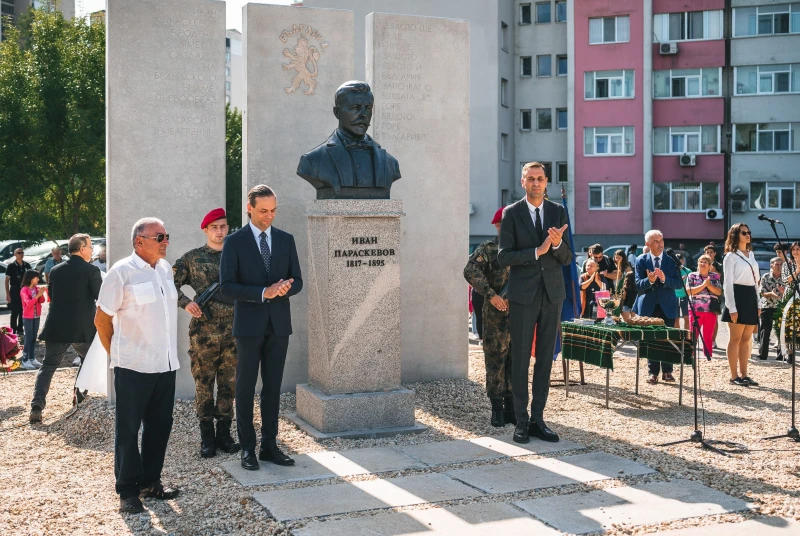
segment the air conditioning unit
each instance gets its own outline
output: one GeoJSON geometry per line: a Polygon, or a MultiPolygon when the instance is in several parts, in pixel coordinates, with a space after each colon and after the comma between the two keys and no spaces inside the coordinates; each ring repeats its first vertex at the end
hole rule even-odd
{"type": "Polygon", "coordinates": [[[669,42],[665,43],[659,43],[659,51],[661,55],[674,55],[678,53],[678,44],[675,42],[669,42]]]}
{"type": "Polygon", "coordinates": [[[680,166],[685,167],[692,167],[696,166],[696,154],[686,153],[679,156],[679,162],[680,166]]]}
{"type": "Polygon", "coordinates": [[[722,220],[723,218],[723,214],[721,210],[719,209],[710,209],[706,211],[705,215],[707,220],[722,220]]]}
{"type": "Polygon", "coordinates": [[[743,200],[733,200],[731,203],[732,212],[737,213],[743,213],[747,211],[747,201],[743,200]]]}

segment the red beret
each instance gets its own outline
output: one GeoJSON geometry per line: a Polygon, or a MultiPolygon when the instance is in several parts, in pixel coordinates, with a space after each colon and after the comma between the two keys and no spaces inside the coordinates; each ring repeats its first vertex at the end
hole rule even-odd
{"type": "Polygon", "coordinates": [[[502,219],[504,207],[501,207],[495,214],[491,222],[493,224],[500,223],[502,219]]]}
{"type": "Polygon", "coordinates": [[[205,229],[209,224],[217,220],[221,219],[226,218],[226,214],[224,208],[217,208],[210,211],[203,219],[201,225],[201,229],[205,229]]]}

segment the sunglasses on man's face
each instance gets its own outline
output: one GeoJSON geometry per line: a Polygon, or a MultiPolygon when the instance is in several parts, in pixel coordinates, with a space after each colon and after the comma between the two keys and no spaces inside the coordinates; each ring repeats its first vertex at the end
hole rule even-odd
{"type": "Polygon", "coordinates": [[[156,239],[158,243],[162,243],[165,239],[168,243],[170,239],[170,234],[160,233],[156,234],[158,235],[153,236],[137,235],[140,237],[150,239],[156,239]]]}

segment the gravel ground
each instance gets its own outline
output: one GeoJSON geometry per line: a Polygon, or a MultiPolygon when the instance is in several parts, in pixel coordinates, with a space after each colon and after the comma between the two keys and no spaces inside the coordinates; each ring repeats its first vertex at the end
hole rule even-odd
{"type": "MultiPolygon", "coordinates": [[[[0,534],[285,534],[304,523],[278,523],[269,518],[262,507],[252,500],[252,492],[272,489],[276,486],[242,488],[219,467],[221,462],[238,456],[222,454],[207,461],[198,455],[198,431],[191,401],[176,402],[175,419],[163,477],[165,484],[178,486],[183,493],[175,500],[164,503],[147,502],[147,513],[130,517],[118,514],[113,475],[113,412],[102,397],[92,396],[69,418],[75,369],[63,369],[56,373],[43,425],[27,426],[27,414],[35,373],[15,373],[0,379],[3,405],[0,409],[0,483],[0,534]]],[[[785,432],[789,424],[790,366],[773,361],[751,361],[751,374],[762,386],[754,389],[728,385],[727,363],[722,352],[716,352],[714,361],[701,363],[706,438],[745,443],[750,452],[724,457],[691,445],[656,447],[659,442],[688,438],[693,428],[691,386],[684,391],[684,408],[677,406],[677,385],[647,385],[644,366],[639,396],[634,395],[634,359],[618,358],[611,379],[611,408],[604,408],[605,373],[596,367],[586,366],[587,386],[570,388],[570,398],[565,400],[563,387],[552,388],[545,419],[562,437],[587,445],[587,450],[601,450],[648,464],[660,472],[656,475],[444,503],[448,504],[518,500],[655,480],[689,478],[754,504],[753,513],[715,516],[634,528],[616,528],[606,534],[638,534],[680,527],[739,521],[757,514],[800,519],[800,445],[783,440],[767,443],[758,438],[785,432]]],[[[280,438],[288,452],[297,453],[468,438],[512,432],[510,425],[499,431],[488,424],[488,403],[482,385],[484,378],[483,355],[479,346],[470,345],[470,380],[432,382],[407,385],[417,392],[417,419],[430,428],[422,434],[374,440],[312,440],[284,418],[280,424],[280,438]]],[[[289,484],[281,487],[297,487],[376,478],[369,475],[318,482],[289,484]]],[[[282,396],[281,412],[294,411],[294,395],[282,396]]],[[[390,476],[444,471],[437,468],[394,473],[390,476]]],[[[554,369],[554,378],[561,375],[560,361],[554,369]]],[[[402,510],[431,507],[426,505],[395,509],[402,510]]],[[[722,327],[719,342],[728,337],[722,327]]]]}

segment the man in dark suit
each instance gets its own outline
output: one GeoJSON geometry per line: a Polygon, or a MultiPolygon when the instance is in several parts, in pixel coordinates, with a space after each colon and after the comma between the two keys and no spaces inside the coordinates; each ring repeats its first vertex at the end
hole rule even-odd
{"type": "MultiPolygon", "coordinates": [[[[85,234],[76,234],[69,239],[68,244],[70,258],[52,269],[48,278],[48,291],[51,302],[43,330],[39,338],[45,341],[45,359],[37,375],[29,419],[31,423],[40,422],[53,375],[64,354],[71,345],[83,361],[96,334],[94,319],[96,307],[95,303],[102,284],[101,272],[97,267],[90,264],[92,253],[92,245],[90,236],[85,234]]],[[[76,404],[84,398],[77,389],[74,395],[76,404]]]]}
{"type": "Polygon", "coordinates": [[[317,189],[317,199],[389,199],[392,183],[401,177],[398,162],[366,133],[371,122],[374,98],[369,85],[359,81],[351,81],[343,84],[336,90],[334,114],[339,121],[339,126],[325,142],[302,156],[296,173],[317,189]]]}
{"type": "MultiPolygon", "coordinates": [[[[657,230],[650,230],[645,235],[645,242],[650,251],[637,257],[635,272],[635,278],[638,295],[633,310],[638,315],[665,319],[665,326],[671,327],[675,325],[675,320],[678,315],[678,300],[675,293],[676,289],[682,288],[682,281],[676,264],[668,255],[664,254],[664,241],[662,233],[657,230]]],[[[662,370],[664,381],[671,382],[675,381],[672,374],[673,364],[650,360],[648,364],[650,376],[647,383],[656,384],[658,380],[658,373],[662,370]]]]}
{"type": "Polygon", "coordinates": [[[547,401],[555,343],[558,332],[562,304],[566,296],[562,267],[568,265],[573,257],[568,245],[562,241],[562,233],[567,229],[567,215],[563,207],[544,198],[547,182],[543,165],[533,161],[523,167],[521,183],[526,192],[526,197],[506,208],[502,220],[499,239],[499,263],[510,268],[507,296],[509,303],[512,363],[512,387],[517,425],[512,439],[519,443],[528,443],[530,434],[547,441],[559,441],[558,435],[547,427],[543,419],[543,411],[547,401]],[[536,334],[535,362],[532,389],[533,395],[530,420],[528,414],[528,373],[534,333],[536,334]]]}
{"type": "Polygon", "coordinates": [[[277,197],[267,185],[257,185],[248,192],[247,210],[250,221],[238,231],[228,236],[223,246],[220,269],[221,293],[235,300],[233,334],[237,342],[237,364],[235,394],[238,436],[242,447],[241,466],[249,470],[259,470],[258,460],[269,461],[281,465],[294,465],[294,460],[285,455],[277,446],[278,420],[280,390],[289,338],[292,332],[289,297],[299,293],[302,288],[301,270],[293,236],[272,226],[277,207],[277,197]],[[256,437],[253,422],[254,396],[259,364],[263,384],[261,393],[262,441],[258,459],[255,455],[256,437]]]}

